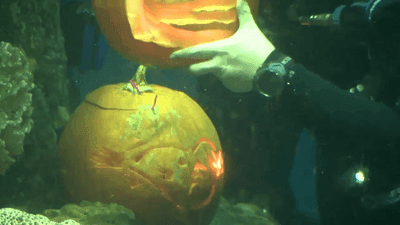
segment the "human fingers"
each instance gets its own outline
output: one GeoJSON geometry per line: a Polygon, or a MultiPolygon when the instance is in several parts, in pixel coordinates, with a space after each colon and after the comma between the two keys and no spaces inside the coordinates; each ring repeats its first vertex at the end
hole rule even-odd
{"type": "Polygon", "coordinates": [[[230,39],[225,39],[217,41],[203,44],[201,44],[191,47],[183,49],[173,52],[170,56],[171,59],[180,59],[184,58],[197,59],[205,59],[212,58],[221,52],[225,47],[230,45],[229,40],[230,39]]]}
{"type": "Polygon", "coordinates": [[[206,59],[211,58],[217,54],[217,51],[215,50],[207,50],[199,48],[188,48],[180,50],[174,52],[170,55],[170,59],[206,59]]]}
{"type": "Polygon", "coordinates": [[[218,76],[220,73],[220,68],[221,67],[217,66],[221,64],[221,59],[218,57],[214,57],[213,59],[208,61],[195,64],[191,65],[189,68],[190,71],[194,74],[198,76],[203,75],[208,73],[212,73],[218,76]]]}

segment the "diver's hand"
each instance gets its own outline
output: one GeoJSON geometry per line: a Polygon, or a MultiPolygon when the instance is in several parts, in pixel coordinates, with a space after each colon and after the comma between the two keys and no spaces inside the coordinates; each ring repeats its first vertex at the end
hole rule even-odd
{"type": "Polygon", "coordinates": [[[214,73],[223,83],[227,88],[234,92],[247,92],[252,90],[252,80],[257,70],[275,48],[259,29],[252,17],[249,6],[245,0],[237,0],[237,7],[239,22],[239,27],[236,33],[229,38],[184,49],[172,53],[170,57],[172,59],[186,58],[197,59],[211,59],[208,61],[194,64],[189,67],[190,71],[197,75],[202,75],[208,73],[214,73]]]}

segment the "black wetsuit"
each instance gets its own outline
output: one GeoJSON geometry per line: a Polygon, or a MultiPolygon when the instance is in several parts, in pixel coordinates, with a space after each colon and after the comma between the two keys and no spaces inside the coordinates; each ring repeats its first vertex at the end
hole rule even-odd
{"type": "MultiPolygon", "coordinates": [[[[291,116],[297,121],[309,129],[317,141],[316,169],[317,187],[317,196],[321,225],[354,224],[395,224],[400,213],[400,119],[394,110],[383,104],[351,93],[339,88],[298,64],[293,63],[286,68],[294,73],[280,99],[280,103],[289,107],[291,116]]],[[[268,57],[267,61],[276,61],[285,56],[276,50],[268,57]]]]}

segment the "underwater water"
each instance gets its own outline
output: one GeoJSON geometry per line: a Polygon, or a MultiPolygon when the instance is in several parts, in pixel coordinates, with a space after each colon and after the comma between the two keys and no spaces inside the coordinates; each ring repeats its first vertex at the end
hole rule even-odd
{"type": "MultiPolygon", "coordinates": [[[[313,175],[313,170],[315,166],[315,142],[311,138],[309,131],[305,130],[300,135],[297,145],[296,154],[290,176],[288,180],[291,186],[292,191],[296,199],[296,210],[314,219],[318,219],[315,190],[315,178],[313,175]]],[[[69,69],[69,75],[76,84],[80,92],[80,102],[84,99],[87,94],[104,85],[123,82],[131,79],[136,70],[139,65],[124,58],[111,48],[108,48],[106,56],[106,64],[99,70],[86,72],[81,75],[76,67],[69,69]]],[[[197,77],[192,75],[185,69],[176,69],[170,70],[157,68],[152,71],[150,70],[147,75],[147,81],[152,84],[156,84],[168,87],[177,90],[183,91],[195,100],[198,96],[197,87],[197,77]]]]}
{"type": "MultiPolygon", "coordinates": [[[[68,68],[68,74],[79,90],[80,101],[83,101],[86,95],[91,92],[104,85],[126,82],[133,77],[139,65],[139,64],[126,59],[110,47],[107,50],[105,57],[105,63],[101,69],[97,70],[90,70],[83,73],[79,73],[77,66],[68,68]]],[[[172,70],[155,68],[148,69],[146,78],[149,84],[157,84],[185,92],[187,94],[193,98],[197,98],[197,78],[186,69],[176,69],[172,70]]]]}
{"type": "MultiPolygon", "coordinates": [[[[114,10],[95,14],[90,0],[2,0],[0,8],[0,225],[18,224],[23,220],[72,224],[90,224],[237,225],[241,224],[284,225],[388,224],[398,218],[400,204],[400,135],[400,68],[398,64],[400,44],[400,1],[378,0],[346,2],[340,0],[321,2],[310,0],[249,0],[251,10],[257,9],[256,26],[240,26],[239,30],[253,33],[225,47],[213,73],[196,76],[186,68],[162,69],[156,66],[140,66],[139,60],[170,63],[168,50],[157,47],[157,52],[146,58],[109,45],[103,33],[105,23],[113,34],[130,35],[110,17],[114,10]],[[252,91],[241,93],[250,83],[248,79],[230,83],[229,78],[258,69],[266,51],[271,50],[266,61],[254,75],[270,79],[267,92],[261,91],[254,81],[252,91]],[[231,64],[224,65],[226,57],[231,64]],[[277,49],[272,51],[268,42],[277,49]]],[[[123,15],[119,20],[148,17],[134,11],[135,5],[117,12],[123,15]]],[[[158,24],[179,23],[180,19],[172,18],[173,14],[164,14],[169,18],[158,24]]],[[[232,11],[234,0],[226,0],[228,4],[216,11],[232,11]]],[[[115,6],[117,1],[129,5],[140,1],[107,0],[115,6]]],[[[146,2],[168,6],[172,1],[157,0],[146,2]]],[[[213,28],[229,29],[233,27],[213,24],[213,28]]],[[[164,42],[169,36],[153,34],[164,42]]],[[[191,4],[196,1],[180,0],[179,4],[191,4]]],[[[139,45],[148,46],[149,52],[154,45],[143,42],[139,45]]],[[[183,25],[185,32],[203,24],[192,27],[183,25]]],[[[252,23],[250,11],[246,11],[248,22],[252,23]]],[[[185,47],[186,41],[177,41],[185,47]]],[[[181,26],[176,24],[170,30],[181,26]]]]}
{"type": "MultiPolygon", "coordinates": [[[[315,159],[315,152],[316,145],[314,140],[312,139],[308,130],[303,130],[298,140],[294,161],[288,181],[296,202],[296,212],[303,214],[307,217],[317,220],[318,216],[316,197],[316,186],[315,177],[313,174],[314,167],[316,166],[315,159]]],[[[126,59],[109,47],[107,51],[105,63],[101,69],[89,71],[83,73],[79,73],[76,67],[70,69],[68,73],[79,89],[80,93],[80,102],[84,99],[87,94],[104,85],[123,82],[131,79],[139,64],[130,61],[126,59]]],[[[197,77],[193,75],[186,69],[167,69],[153,68],[148,71],[147,76],[147,81],[152,84],[156,84],[179,90],[184,92],[194,99],[198,98],[199,94],[197,90],[197,77]]]]}
{"type": "Polygon", "coordinates": [[[315,157],[316,149],[316,145],[315,140],[312,139],[309,131],[305,129],[301,134],[297,145],[294,162],[291,173],[289,178],[289,182],[291,186],[292,191],[296,200],[296,210],[299,212],[304,213],[311,218],[318,219],[318,209],[316,195],[316,182],[315,177],[313,171],[316,165],[315,157]]]}

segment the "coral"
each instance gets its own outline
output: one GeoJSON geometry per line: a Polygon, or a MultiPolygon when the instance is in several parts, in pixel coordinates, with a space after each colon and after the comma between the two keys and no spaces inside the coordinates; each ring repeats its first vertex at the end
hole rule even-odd
{"type": "MultiPolygon", "coordinates": [[[[57,182],[58,166],[57,153],[57,137],[61,131],[61,127],[67,118],[70,111],[69,84],[68,77],[66,76],[67,60],[65,53],[63,34],[60,25],[60,0],[0,0],[0,21],[7,21],[0,23],[0,41],[8,42],[13,46],[23,49],[28,58],[34,58],[36,65],[34,71],[34,81],[35,87],[29,91],[32,95],[32,105],[34,109],[30,118],[34,121],[34,125],[23,141],[24,153],[16,157],[11,157],[17,161],[6,171],[5,176],[0,176],[0,208],[24,208],[26,212],[37,214],[48,208],[56,208],[65,203],[59,186],[57,182]]],[[[4,150],[0,156],[0,162],[6,157],[4,150]]],[[[75,98],[70,101],[79,101],[79,98],[75,98]]],[[[4,88],[0,83],[0,89],[4,88]]]]}
{"type": "Polygon", "coordinates": [[[234,225],[248,224],[257,225],[275,225],[279,224],[270,214],[268,211],[264,210],[253,204],[248,203],[244,203],[232,204],[224,198],[222,196],[220,201],[219,208],[213,220],[210,225],[223,225],[227,224],[234,225]]]}
{"type": "Polygon", "coordinates": [[[105,204],[98,202],[94,202],[82,201],[80,205],[72,204],[68,204],[64,206],[59,210],[49,209],[51,210],[45,210],[43,214],[51,220],[56,222],[63,221],[67,219],[72,219],[78,222],[83,225],[99,224],[106,225],[113,225],[134,224],[135,218],[134,213],[130,210],[120,205],[113,203],[109,204],[105,204]]]}
{"type": "Polygon", "coordinates": [[[15,162],[14,156],[21,154],[23,151],[23,147],[25,135],[31,130],[34,121],[30,118],[33,110],[32,104],[32,95],[29,91],[34,87],[33,81],[32,68],[26,55],[19,48],[11,46],[11,44],[4,42],[0,42],[0,174],[4,175],[6,170],[15,162]]]}
{"type": "Polygon", "coordinates": [[[2,208],[4,209],[0,209],[0,224],[15,225],[30,224],[51,225],[80,225],[80,223],[74,222],[76,221],[70,219],[64,221],[60,223],[50,221],[48,218],[42,215],[35,215],[27,213],[26,212],[15,209],[9,208],[2,208]]]}
{"type": "Polygon", "coordinates": [[[66,125],[68,122],[70,118],[70,116],[67,108],[62,106],[58,106],[57,114],[55,116],[54,121],[54,125],[56,129],[58,129],[66,125]]]}
{"type": "Polygon", "coordinates": [[[33,96],[32,103],[35,109],[31,117],[35,122],[31,132],[26,138],[25,145],[29,145],[29,150],[32,155],[52,155],[56,151],[57,141],[57,136],[56,129],[63,125],[63,120],[59,120],[60,107],[67,109],[61,113],[69,112],[68,80],[66,76],[66,66],[67,60],[64,47],[64,39],[60,27],[59,0],[5,0],[3,7],[7,9],[6,13],[0,15],[1,20],[8,21],[12,25],[5,27],[7,32],[0,32],[1,37],[16,46],[22,46],[24,50],[29,57],[34,57],[37,63],[34,80],[36,86],[32,91],[33,96]]]}

